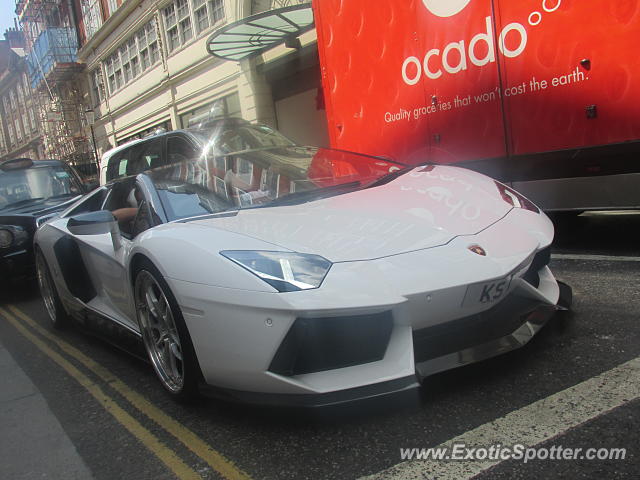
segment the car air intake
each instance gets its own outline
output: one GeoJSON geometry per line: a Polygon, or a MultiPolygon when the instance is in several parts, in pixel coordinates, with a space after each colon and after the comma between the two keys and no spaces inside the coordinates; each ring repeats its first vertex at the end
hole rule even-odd
{"type": "Polygon", "coordinates": [[[391,333],[393,324],[391,311],[381,313],[355,316],[315,318],[298,318],[289,330],[272,361],[268,371],[281,375],[290,376],[323,371],[368,363],[380,360],[384,357],[391,333]]]}
{"type": "Polygon", "coordinates": [[[527,272],[523,275],[523,279],[529,283],[536,288],[539,286],[539,276],[538,274],[539,270],[548,265],[550,261],[551,249],[550,245],[542,250],[536,253],[532,262],[527,272]]]}

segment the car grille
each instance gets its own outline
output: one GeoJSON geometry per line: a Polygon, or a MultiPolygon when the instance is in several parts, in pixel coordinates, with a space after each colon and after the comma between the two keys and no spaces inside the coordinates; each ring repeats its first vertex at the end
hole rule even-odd
{"type": "Polygon", "coordinates": [[[527,319],[531,313],[540,308],[540,302],[511,294],[498,304],[487,311],[419,330],[413,331],[414,352],[415,362],[421,362],[459,351],[509,335],[519,328],[527,319]]]}
{"type": "Polygon", "coordinates": [[[383,358],[389,341],[393,325],[391,311],[381,313],[365,315],[322,318],[298,318],[289,330],[272,361],[268,371],[281,375],[290,376],[323,371],[373,362],[383,358]]]}

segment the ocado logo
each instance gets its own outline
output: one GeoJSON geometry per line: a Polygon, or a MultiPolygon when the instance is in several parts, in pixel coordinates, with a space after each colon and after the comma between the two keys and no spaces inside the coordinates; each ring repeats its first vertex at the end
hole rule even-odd
{"type": "MultiPolygon", "coordinates": [[[[479,67],[495,62],[497,52],[507,58],[515,58],[522,54],[526,47],[528,39],[527,30],[523,24],[516,22],[505,25],[499,33],[496,41],[493,28],[492,18],[488,15],[485,19],[485,29],[472,37],[470,41],[461,40],[457,42],[451,42],[442,49],[436,48],[429,49],[422,59],[411,55],[405,59],[402,66],[402,79],[408,85],[416,85],[423,75],[429,79],[435,80],[441,77],[443,73],[454,74],[469,69],[469,63],[479,67]],[[508,47],[507,38],[511,39],[508,47]]],[[[460,12],[469,4],[471,0],[423,0],[425,7],[432,13],[440,17],[450,17],[460,12]]],[[[560,8],[562,0],[541,0],[542,10],[546,13],[552,13],[560,8]]],[[[532,28],[540,25],[543,15],[540,11],[534,11],[528,17],[527,22],[532,28]]]]}
{"type": "Polygon", "coordinates": [[[471,0],[423,0],[425,7],[433,14],[440,17],[450,17],[455,15],[464,9],[469,4],[471,0]]]}

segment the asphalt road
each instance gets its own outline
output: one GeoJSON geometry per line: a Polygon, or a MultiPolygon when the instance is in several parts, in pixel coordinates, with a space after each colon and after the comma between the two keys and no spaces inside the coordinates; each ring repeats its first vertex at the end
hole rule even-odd
{"type": "MultiPolygon", "coordinates": [[[[421,389],[401,396],[324,409],[300,410],[249,407],[205,399],[183,406],[166,397],[148,364],[76,329],[52,333],[35,284],[20,285],[5,293],[0,303],[0,341],[40,391],[94,478],[168,479],[177,478],[344,479],[373,475],[377,478],[426,478],[422,462],[402,462],[400,448],[426,448],[448,443],[451,439],[481,434],[492,424],[500,435],[517,440],[535,433],[545,446],[587,448],[627,448],[625,460],[563,460],[505,461],[474,471],[482,478],[637,478],[640,467],[640,401],[635,393],[638,377],[627,372],[640,353],[640,213],[594,214],[559,219],[552,266],[556,276],[574,287],[574,304],[572,312],[559,314],[530,344],[519,350],[491,360],[429,378],[421,389]],[[622,393],[613,400],[605,397],[614,384],[622,393]],[[2,317],[2,309],[14,319],[13,323],[2,317]],[[611,371],[624,365],[617,377],[611,371]],[[595,378],[600,383],[588,391],[595,378]],[[387,470],[401,463],[399,470],[387,470]]],[[[456,462],[440,462],[437,478],[461,478],[456,462]]],[[[28,463],[26,458],[5,459],[1,460],[28,463]]]]}

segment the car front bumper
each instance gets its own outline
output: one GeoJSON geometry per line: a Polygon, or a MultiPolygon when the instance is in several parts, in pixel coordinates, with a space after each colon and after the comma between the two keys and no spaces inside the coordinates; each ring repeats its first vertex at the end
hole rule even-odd
{"type": "Polygon", "coordinates": [[[440,326],[427,328],[413,332],[412,339],[414,365],[415,371],[410,375],[366,385],[327,392],[297,394],[247,391],[204,385],[204,392],[213,397],[250,404],[303,407],[320,407],[396,394],[418,387],[426,377],[494,357],[522,347],[532,339],[561,307],[523,298],[515,292],[491,309],[476,315],[456,320],[440,326]]]}
{"type": "Polygon", "coordinates": [[[33,251],[29,249],[20,249],[9,252],[0,254],[0,270],[2,278],[6,280],[11,278],[34,275],[35,271],[35,267],[33,251]]]}
{"type": "MultiPolygon", "coordinates": [[[[380,395],[409,388],[428,375],[491,357],[524,345],[536,334],[558,308],[560,288],[547,265],[550,239],[547,235],[514,232],[514,223],[503,220],[473,237],[459,237],[444,246],[368,261],[335,263],[319,289],[279,294],[231,289],[168,279],[182,309],[206,383],[219,393],[244,401],[263,403],[321,405],[380,395]],[[469,292],[483,282],[510,278],[504,297],[489,304],[467,303],[469,292]],[[472,243],[480,244],[489,254],[485,257],[470,252],[467,247],[472,243]],[[507,244],[504,238],[514,238],[507,244]]],[[[513,221],[521,222],[516,214],[513,221]]]]}

